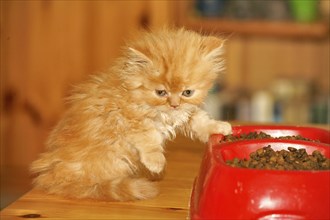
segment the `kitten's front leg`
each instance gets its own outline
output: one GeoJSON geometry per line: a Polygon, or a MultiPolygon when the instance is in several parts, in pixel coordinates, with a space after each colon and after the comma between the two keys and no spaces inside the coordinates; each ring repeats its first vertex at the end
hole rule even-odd
{"type": "Polygon", "coordinates": [[[207,142],[211,134],[219,134],[227,135],[232,133],[232,129],[231,125],[227,122],[219,121],[211,119],[208,114],[204,111],[200,109],[198,109],[192,116],[189,122],[185,128],[186,132],[197,138],[201,141],[203,142],[207,142]]]}
{"type": "Polygon", "coordinates": [[[148,131],[150,132],[145,132],[131,136],[132,145],[139,151],[140,159],[141,163],[150,171],[157,174],[161,173],[164,169],[166,162],[165,156],[164,156],[163,152],[164,152],[162,144],[163,144],[163,140],[162,135],[155,131],[148,131]]]}
{"type": "Polygon", "coordinates": [[[147,169],[154,173],[158,173],[157,174],[161,173],[164,169],[166,162],[165,155],[164,157],[163,152],[157,151],[153,152],[144,152],[140,154],[141,158],[141,162],[145,165],[147,169]]]}

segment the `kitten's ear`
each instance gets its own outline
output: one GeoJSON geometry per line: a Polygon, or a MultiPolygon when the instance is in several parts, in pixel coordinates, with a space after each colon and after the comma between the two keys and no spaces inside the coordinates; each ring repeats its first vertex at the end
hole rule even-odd
{"type": "Polygon", "coordinates": [[[129,64],[140,66],[144,66],[150,64],[152,64],[152,61],[143,53],[133,48],[130,47],[128,48],[129,64]]]}
{"type": "Polygon", "coordinates": [[[220,57],[223,53],[223,46],[225,41],[222,39],[212,36],[206,36],[208,37],[204,37],[202,47],[202,49],[205,54],[205,59],[209,60],[211,61],[220,57]]]}
{"type": "Polygon", "coordinates": [[[125,86],[130,89],[135,89],[142,85],[144,80],[143,74],[140,74],[145,72],[144,70],[152,64],[152,61],[143,53],[138,50],[137,50],[130,47],[126,50],[126,53],[125,66],[124,73],[126,73],[121,76],[125,82],[125,86]]]}

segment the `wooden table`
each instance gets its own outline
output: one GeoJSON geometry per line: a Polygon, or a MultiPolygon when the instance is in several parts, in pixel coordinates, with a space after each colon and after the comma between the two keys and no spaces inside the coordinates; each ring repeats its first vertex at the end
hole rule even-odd
{"type": "MultiPolygon", "coordinates": [[[[164,180],[160,182],[160,188],[161,192],[159,196],[151,200],[132,202],[110,202],[86,200],[71,200],[52,195],[48,195],[40,191],[32,190],[4,209],[0,213],[1,220],[14,219],[22,219],[22,217],[56,219],[146,219],[188,219],[189,201],[194,179],[198,172],[205,146],[197,141],[194,142],[181,136],[180,136],[173,142],[169,142],[166,149],[167,165],[166,172],[164,180]]],[[[319,127],[329,130],[329,125],[305,125],[308,126],[319,127]]]]}
{"type": "Polygon", "coordinates": [[[48,195],[40,191],[32,190],[1,211],[0,216],[1,220],[11,219],[36,218],[59,219],[185,219],[188,217],[189,203],[190,196],[194,179],[198,172],[204,149],[204,145],[200,143],[189,140],[180,136],[173,142],[168,142],[166,150],[167,164],[165,177],[160,183],[160,195],[153,199],[144,201],[130,202],[110,202],[86,200],[71,200],[52,195],[48,195]]]}

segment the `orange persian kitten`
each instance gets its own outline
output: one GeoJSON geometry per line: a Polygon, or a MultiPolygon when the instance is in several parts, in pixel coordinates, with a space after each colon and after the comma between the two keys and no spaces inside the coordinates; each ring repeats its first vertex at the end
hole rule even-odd
{"type": "Polygon", "coordinates": [[[212,36],[203,36],[197,33],[183,29],[163,29],[159,31],[144,33],[139,40],[129,43],[125,49],[123,55],[110,70],[93,77],[87,82],[77,87],[73,95],[69,98],[70,106],[49,137],[47,144],[47,151],[41,154],[39,159],[33,162],[31,170],[36,176],[34,184],[37,188],[42,189],[52,194],[56,194],[73,198],[88,198],[123,201],[145,199],[155,197],[158,193],[156,182],[157,176],[161,176],[166,162],[164,155],[164,144],[166,140],[173,139],[177,131],[181,132],[187,136],[206,142],[212,133],[221,133],[226,135],[232,132],[230,123],[212,120],[200,107],[210,88],[223,66],[223,40],[212,36]]]}

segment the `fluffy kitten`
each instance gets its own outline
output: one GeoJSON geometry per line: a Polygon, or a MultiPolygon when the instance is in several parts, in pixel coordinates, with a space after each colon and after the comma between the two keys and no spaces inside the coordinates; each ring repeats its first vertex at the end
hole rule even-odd
{"type": "Polygon", "coordinates": [[[215,37],[201,35],[194,32],[181,29],[165,29],[154,32],[144,33],[139,40],[129,43],[125,49],[124,54],[109,71],[92,77],[89,81],[76,87],[73,95],[69,98],[70,106],[49,137],[47,144],[47,151],[41,154],[40,158],[33,162],[30,170],[37,175],[34,181],[34,186],[48,192],[73,198],[90,198],[122,201],[151,198],[156,196],[158,192],[155,180],[158,174],[163,172],[166,161],[164,155],[164,142],[175,137],[177,130],[192,138],[196,138],[206,143],[211,133],[230,134],[231,130],[230,124],[210,119],[206,113],[199,108],[222,67],[223,40],[215,37]]]}

